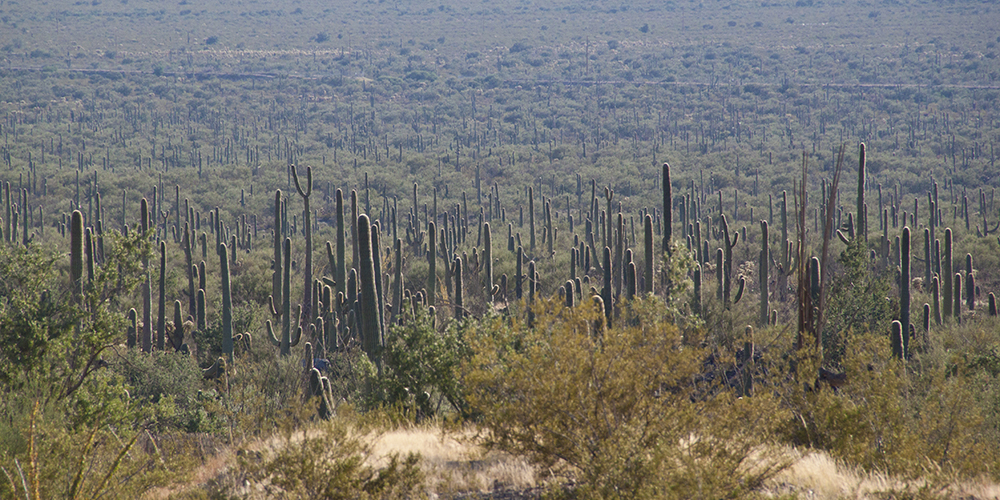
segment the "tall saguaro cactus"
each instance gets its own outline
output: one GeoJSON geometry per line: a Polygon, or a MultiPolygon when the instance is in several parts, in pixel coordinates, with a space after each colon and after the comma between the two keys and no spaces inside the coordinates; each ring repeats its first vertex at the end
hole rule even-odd
{"type": "Polygon", "coordinates": [[[654,254],[653,229],[653,220],[651,215],[647,213],[644,217],[643,221],[644,247],[645,254],[644,271],[643,292],[649,294],[653,294],[654,268],[655,257],[654,254]]]}
{"type": "Polygon", "coordinates": [[[484,241],[483,258],[483,270],[484,274],[483,278],[484,282],[483,284],[485,297],[487,303],[492,303],[493,299],[493,264],[491,227],[488,221],[483,224],[484,241]]]}
{"type": "Polygon", "coordinates": [[[910,294],[911,272],[911,233],[909,227],[903,227],[902,236],[900,245],[901,261],[901,269],[899,286],[900,302],[900,322],[903,333],[902,342],[902,356],[906,357],[908,353],[909,343],[911,292],[910,294]]]}
{"type": "Polygon", "coordinates": [[[71,217],[71,234],[70,261],[71,277],[73,285],[73,292],[77,301],[82,300],[82,290],[84,266],[84,227],[82,213],[78,210],[73,210],[71,217]]]}
{"type": "Polygon", "coordinates": [[[367,355],[376,365],[380,373],[382,369],[381,354],[382,341],[376,282],[371,232],[372,228],[369,218],[366,214],[361,214],[357,220],[361,294],[360,298],[362,346],[367,355]]]}
{"type": "Polygon", "coordinates": [[[951,228],[945,228],[944,257],[944,261],[942,265],[941,275],[943,279],[942,283],[943,299],[943,314],[946,319],[952,316],[953,303],[952,294],[954,290],[953,285],[953,275],[954,271],[953,262],[953,234],[951,228]]]}
{"type": "MultiPolygon", "coordinates": [[[[867,241],[867,221],[865,215],[865,196],[866,174],[866,146],[862,142],[859,147],[859,165],[857,194],[856,219],[857,235],[867,241]]],[[[904,328],[908,325],[903,324],[904,328]]]]}
{"type": "Polygon", "coordinates": [[[662,209],[663,227],[663,232],[662,249],[664,253],[668,252],[670,247],[670,241],[672,237],[672,211],[671,202],[672,196],[671,173],[669,164],[665,162],[662,166],[662,179],[663,205],[662,209]]]}
{"type": "MultiPolygon", "coordinates": [[[[227,357],[229,363],[232,364],[233,360],[233,338],[231,285],[229,263],[229,254],[225,244],[223,244],[218,248],[218,252],[220,259],[220,275],[222,282],[222,340],[222,351],[227,357]]],[[[270,322],[268,322],[268,330],[270,333],[270,322]]]]}
{"type": "Polygon", "coordinates": [[[282,248],[282,243],[283,233],[282,228],[281,201],[282,195],[281,190],[275,190],[274,209],[273,240],[273,257],[272,292],[272,296],[278,298],[282,297],[282,274],[281,267],[283,259],[282,248]]]}
{"type": "Polygon", "coordinates": [[[759,256],[759,276],[760,298],[759,325],[763,327],[767,325],[770,310],[769,305],[769,247],[768,223],[765,219],[760,221],[762,237],[761,243],[762,247],[759,256]]]}
{"type": "Polygon", "coordinates": [[[436,224],[432,221],[428,223],[427,235],[428,239],[427,255],[428,265],[427,288],[427,304],[434,307],[437,288],[436,263],[437,247],[436,224]]]}
{"type": "Polygon", "coordinates": [[[312,316],[312,305],[313,301],[312,290],[312,282],[313,278],[312,267],[312,225],[310,203],[310,196],[312,192],[313,183],[311,167],[306,166],[306,188],[302,189],[295,164],[290,166],[292,172],[295,186],[298,193],[303,198],[304,206],[304,228],[306,252],[303,272],[304,276],[304,286],[302,308],[302,321],[308,321],[312,316]]]}
{"type": "MultiPolygon", "coordinates": [[[[280,312],[274,307],[274,296],[270,297],[270,306],[271,314],[276,318],[280,318],[282,322],[281,338],[279,339],[275,336],[270,319],[266,324],[268,336],[273,345],[279,347],[281,356],[290,355],[290,348],[296,346],[300,340],[302,328],[298,326],[293,337],[291,331],[292,318],[290,300],[290,250],[291,242],[290,238],[284,238],[282,253],[281,279],[282,283],[282,296],[280,297],[282,308],[280,312]]],[[[223,262],[228,270],[228,261],[223,262]]],[[[294,323],[299,324],[299,317],[294,323]]],[[[224,244],[220,250],[225,248],[224,244]]]]}

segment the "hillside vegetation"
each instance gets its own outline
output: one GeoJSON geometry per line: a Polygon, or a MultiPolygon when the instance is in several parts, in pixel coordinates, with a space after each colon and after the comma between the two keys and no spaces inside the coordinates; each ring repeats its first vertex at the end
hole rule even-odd
{"type": "Polygon", "coordinates": [[[1000,287],[1000,166],[998,15],[993,4],[932,2],[632,3],[294,2],[8,1],[0,3],[0,467],[0,497],[137,497],[153,489],[180,498],[381,498],[463,494],[475,481],[447,484],[419,454],[375,454],[374,437],[420,424],[465,437],[487,452],[530,462],[552,495],[576,498],[715,498],[773,494],[801,456],[828,456],[845,470],[890,478],[875,495],[921,497],[958,495],[957,484],[1000,482],[1000,333],[995,295],[1000,287]],[[206,464],[227,459],[228,470],[205,480],[206,464]]]}

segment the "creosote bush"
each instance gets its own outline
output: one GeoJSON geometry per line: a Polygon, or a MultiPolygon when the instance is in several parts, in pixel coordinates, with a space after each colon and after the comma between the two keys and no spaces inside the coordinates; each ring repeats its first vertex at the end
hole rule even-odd
{"type": "Polygon", "coordinates": [[[768,445],[789,414],[767,390],[741,400],[705,372],[708,349],[686,346],[678,329],[655,314],[640,314],[634,325],[604,330],[596,327],[602,315],[589,299],[575,309],[562,308],[555,299],[537,305],[533,330],[519,320],[485,319],[466,335],[474,354],[463,368],[470,406],[478,412],[488,445],[527,457],[579,480],[578,494],[585,498],[718,498],[748,494],[787,465],[768,445]]]}

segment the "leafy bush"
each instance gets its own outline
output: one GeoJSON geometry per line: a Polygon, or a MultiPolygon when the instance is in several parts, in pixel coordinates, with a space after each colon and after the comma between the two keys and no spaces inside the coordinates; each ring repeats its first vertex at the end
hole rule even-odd
{"type": "Polygon", "coordinates": [[[481,422],[490,446],[529,457],[541,464],[563,470],[579,479],[579,492],[583,498],[718,497],[736,496],[751,491],[786,465],[763,445],[773,436],[784,413],[768,393],[740,400],[701,374],[707,351],[686,346],[677,328],[653,315],[643,315],[634,327],[602,331],[601,312],[588,301],[584,306],[569,310],[547,301],[535,307],[535,327],[530,329],[517,319],[510,323],[500,318],[484,321],[468,337],[475,354],[463,368],[471,407],[482,413],[481,422]]]}

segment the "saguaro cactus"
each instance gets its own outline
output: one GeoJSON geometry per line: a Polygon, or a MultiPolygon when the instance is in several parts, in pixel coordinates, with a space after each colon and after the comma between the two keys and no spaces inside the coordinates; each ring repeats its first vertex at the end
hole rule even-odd
{"type": "Polygon", "coordinates": [[[662,249],[664,253],[669,252],[670,246],[670,241],[672,237],[672,206],[671,202],[672,198],[671,173],[669,164],[665,162],[662,166],[662,178],[663,204],[662,210],[663,226],[663,232],[662,249]]]}
{"type": "Polygon", "coordinates": [[[911,295],[910,291],[911,275],[911,236],[909,227],[904,227],[902,232],[901,245],[901,269],[899,286],[900,302],[900,319],[901,327],[904,333],[902,340],[902,355],[906,356],[908,352],[910,321],[910,309],[911,295]]]}
{"type": "Polygon", "coordinates": [[[867,241],[867,221],[865,215],[865,193],[866,171],[866,146],[862,142],[859,147],[859,169],[858,176],[856,216],[857,235],[867,241]]]}
{"type": "Polygon", "coordinates": [[[455,319],[460,320],[464,317],[464,293],[463,272],[462,257],[456,257],[454,263],[455,294],[454,301],[454,315],[455,319]]]}
{"type": "Polygon", "coordinates": [[[905,337],[902,325],[900,321],[894,320],[891,324],[891,336],[890,334],[893,354],[897,359],[904,359],[905,351],[905,337]]]}
{"type": "Polygon", "coordinates": [[[943,279],[942,287],[943,289],[943,314],[946,318],[951,317],[954,303],[952,296],[954,290],[953,281],[954,268],[953,265],[953,236],[951,228],[945,228],[944,257],[944,261],[942,264],[942,270],[941,275],[943,279]]]}
{"type": "Polygon", "coordinates": [[[272,266],[273,270],[272,279],[272,297],[282,297],[282,273],[281,266],[283,261],[282,244],[283,233],[282,228],[281,201],[282,194],[280,190],[275,190],[274,209],[273,240],[273,262],[272,266]]]}
{"type": "Polygon", "coordinates": [[[344,211],[344,204],[343,193],[341,189],[337,189],[336,194],[336,219],[337,223],[336,242],[336,259],[333,270],[336,292],[341,293],[346,293],[346,233],[344,211]]]}
{"type": "Polygon", "coordinates": [[[290,168],[292,172],[295,186],[298,193],[303,198],[304,208],[304,226],[305,244],[306,252],[303,273],[304,277],[303,298],[302,306],[303,310],[302,320],[307,321],[312,317],[312,306],[313,302],[312,289],[312,282],[313,278],[312,267],[312,224],[310,204],[310,198],[313,184],[311,167],[306,166],[306,188],[302,189],[295,165],[291,165],[290,168]]]}
{"type": "MultiPolygon", "coordinates": [[[[275,336],[270,319],[266,324],[268,336],[273,345],[279,347],[281,356],[290,355],[290,348],[296,346],[300,339],[302,330],[300,325],[295,330],[294,338],[292,335],[291,326],[292,325],[290,298],[290,250],[291,242],[290,238],[284,238],[282,253],[281,279],[282,283],[281,309],[280,313],[274,306],[274,297],[270,296],[270,307],[271,313],[276,319],[280,318],[282,322],[282,330],[280,340],[275,336]]],[[[295,322],[298,326],[301,309],[299,309],[295,322]]],[[[224,263],[228,270],[228,262],[224,263]]]]}
{"type": "Polygon", "coordinates": [[[767,325],[769,316],[769,292],[768,288],[769,282],[769,251],[768,222],[761,219],[760,223],[762,235],[762,248],[759,255],[759,286],[760,290],[759,325],[763,327],[767,325]]]}
{"type": "MultiPolygon", "coordinates": [[[[233,338],[231,285],[229,263],[229,255],[225,243],[218,248],[218,252],[220,259],[220,275],[222,282],[222,292],[223,296],[222,307],[222,351],[227,357],[229,363],[232,364],[233,360],[233,338]]],[[[268,322],[268,330],[270,333],[270,322],[268,322]]]]}
{"type": "Polygon", "coordinates": [[[427,304],[434,307],[437,288],[436,263],[437,249],[436,244],[437,240],[436,231],[436,223],[432,221],[428,223],[428,229],[427,233],[428,239],[427,255],[428,265],[427,288],[427,304]]]}
{"type": "Polygon", "coordinates": [[[493,299],[493,263],[492,244],[491,227],[488,221],[483,224],[484,241],[483,258],[483,284],[486,303],[492,303],[493,299]]]}
{"type": "Polygon", "coordinates": [[[156,339],[156,349],[160,351],[164,350],[165,346],[165,332],[166,312],[165,284],[166,266],[166,247],[165,242],[161,241],[159,246],[160,256],[159,276],[158,303],[158,313],[156,339]]]}
{"type": "Polygon", "coordinates": [[[70,261],[71,277],[73,285],[73,292],[77,301],[82,300],[84,263],[84,230],[82,213],[78,210],[73,210],[71,217],[71,232],[70,261]]]}
{"type": "Polygon", "coordinates": [[[655,255],[654,257],[653,228],[653,220],[651,215],[647,213],[644,217],[643,221],[644,235],[644,248],[645,254],[643,292],[649,294],[653,294],[654,269],[655,255]]]}
{"type": "Polygon", "coordinates": [[[365,352],[376,365],[380,373],[382,368],[381,355],[382,340],[381,335],[380,316],[378,310],[378,301],[371,233],[372,227],[369,218],[366,214],[361,214],[357,220],[358,234],[361,296],[359,300],[361,313],[361,329],[362,345],[365,352]]]}

